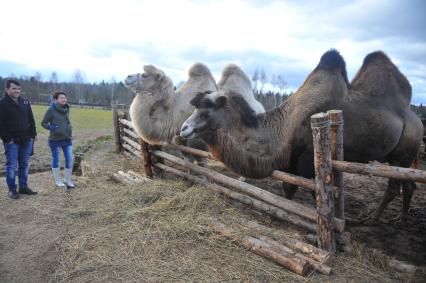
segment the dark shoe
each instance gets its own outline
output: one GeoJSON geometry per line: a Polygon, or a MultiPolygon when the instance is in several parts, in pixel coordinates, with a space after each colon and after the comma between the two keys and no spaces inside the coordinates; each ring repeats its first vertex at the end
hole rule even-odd
{"type": "Polygon", "coordinates": [[[8,194],[9,197],[13,199],[17,199],[19,198],[19,194],[15,191],[9,191],[8,194]]]}
{"type": "Polygon", "coordinates": [[[37,192],[35,192],[30,189],[31,188],[25,187],[24,188],[20,188],[19,191],[20,194],[35,195],[39,193],[37,192]]]}

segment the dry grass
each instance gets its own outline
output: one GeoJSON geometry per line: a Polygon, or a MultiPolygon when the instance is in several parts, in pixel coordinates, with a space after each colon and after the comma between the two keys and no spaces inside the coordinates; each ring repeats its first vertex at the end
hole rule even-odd
{"type": "MultiPolygon", "coordinates": [[[[206,226],[215,218],[237,227],[245,219],[253,219],[255,216],[243,210],[230,206],[228,202],[205,187],[200,185],[190,186],[187,182],[176,180],[158,180],[146,185],[135,187],[124,186],[105,182],[101,188],[87,179],[91,191],[72,194],[69,201],[70,208],[65,211],[60,224],[68,228],[68,233],[64,233],[57,245],[60,261],[57,269],[51,280],[55,282],[214,282],[222,281],[267,282],[311,282],[326,281],[331,279],[344,278],[354,282],[389,282],[393,279],[404,279],[387,268],[387,259],[379,252],[365,249],[361,246],[356,246],[354,255],[349,257],[340,257],[332,263],[337,275],[328,277],[314,273],[307,278],[300,277],[275,264],[249,252],[235,244],[211,232],[206,226]]],[[[276,231],[275,238],[294,236],[292,232],[276,231]]],[[[244,233],[255,235],[261,232],[245,228],[244,233]]]]}
{"type": "Polygon", "coordinates": [[[204,184],[193,184],[170,176],[147,183],[135,186],[116,184],[108,179],[108,174],[121,170],[132,169],[141,171],[139,162],[112,153],[112,148],[110,144],[99,143],[87,157],[83,165],[86,175],[77,179],[78,188],[66,195],[56,192],[47,200],[31,203],[38,212],[38,221],[51,224],[62,228],[55,242],[57,262],[48,278],[50,282],[402,282],[411,280],[409,276],[389,270],[387,263],[389,259],[378,251],[366,248],[356,243],[353,255],[338,256],[330,262],[334,273],[329,277],[314,272],[305,278],[297,275],[271,262],[248,251],[234,243],[214,233],[208,228],[208,224],[215,220],[219,220],[247,234],[255,236],[261,234],[278,239],[303,236],[300,231],[282,224],[285,229],[270,229],[263,231],[245,227],[241,223],[250,220],[268,225],[272,220],[232,203],[216,194],[204,184]]]}
{"type": "Polygon", "coordinates": [[[70,227],[77,224],[79,233],[68,233],[59,241],[58,250],[61,259],[59,267],[52,279],[54,281],[72,281],[85,282],[89,281],[152,282],[177,281],[192,282],[208,281],[213,282],[234,280],[279,281],[290,278],[298,280],[297,276],[263,259],[216,235],[206,228],[213,218],[234,222],[244,215],[228,205],[223,199],[204,187],[197,185],[188,188],[188,184],[182,181],[163,181],[159,180],[142,187],[132,187],[110,184],[102,189],[96,187],[96,194],[102,193],[102,197],[95,199],[74,195],[72,202],[78,202],[80,209],[68,211],[62,225],[70,227]]]}

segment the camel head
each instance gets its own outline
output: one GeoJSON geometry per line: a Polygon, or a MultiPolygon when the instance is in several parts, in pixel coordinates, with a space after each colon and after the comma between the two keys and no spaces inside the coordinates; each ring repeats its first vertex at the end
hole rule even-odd
{"type": "Polygon", "coordinates": [[[138,94],[143,92],[156,93],[167,93],[168,90],[173,90],[173,84],[170,78],[161,70],[152,65],[144,65],[144,73],[140,73],[129,75],[124,81],[127,88],[134,92],[138,94]]]}
{"type": "Polygon", "coordinates": [[[223,90],[216,92],[207,92],[199,93],[189,102],[196,108],[192,114],[182,125],[180,135],[184,138],[191,139],[203,136],[205,134],[210,134],[219,129],[228,129],[232,127],[236,127],[243,126],[253,128],[258,126],[258,120],[255,112],[240,94],[230,91],[224,91],[223,90]]]}

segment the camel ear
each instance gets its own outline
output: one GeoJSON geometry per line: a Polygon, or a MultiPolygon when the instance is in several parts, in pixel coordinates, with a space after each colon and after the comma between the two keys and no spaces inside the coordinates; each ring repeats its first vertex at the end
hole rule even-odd
{"type": "Polygon", "coordinates": [[[155,79],[156,81],[160,81],[163,77],[164,76],[160,73],[156,73],[158,74],[155,74],[155,79]]]}
{"type": "Polygon", "coordinates": [[[242,96],[238,95],[234,95],[230,97],[232,98],[231,99],[236,108],[239,112],[241,116],[242,121],[244,125],[251,128],[255,128],[257,127],[259,123],[256,113],[242,96]]]}
{"type": "Polygon", "coordinates": [[[217,109],[221,108],[225,106],[227,102],[227,97],[225,96],[218,96],[220,97],[216,98],[215,103],[215,107],[213,108],[217,109]]]}

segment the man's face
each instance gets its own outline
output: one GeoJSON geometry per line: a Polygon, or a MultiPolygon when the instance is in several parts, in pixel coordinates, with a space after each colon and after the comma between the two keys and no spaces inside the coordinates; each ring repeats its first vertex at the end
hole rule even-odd
{"type": "Polygon", "coordinates": [[[11,83],[10,87],[6,89],[7,94],[13,99],[17,99],[20,96],[21,92],[21,87],[12,83],[11,83]]]}

